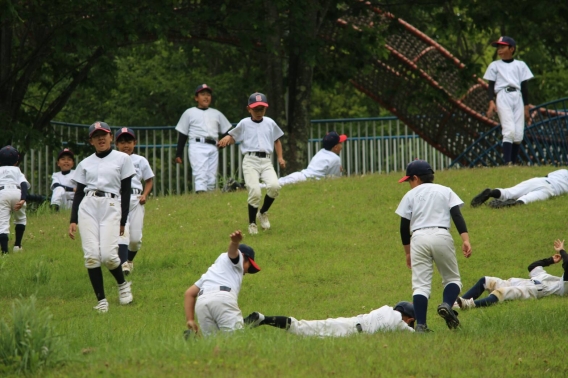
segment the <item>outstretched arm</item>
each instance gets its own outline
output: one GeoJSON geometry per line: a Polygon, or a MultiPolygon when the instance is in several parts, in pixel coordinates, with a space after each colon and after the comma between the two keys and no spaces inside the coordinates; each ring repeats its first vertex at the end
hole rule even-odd
{"type": "Polygon", "coordinates": [[[230,242],[228,250],[228,255],[231,260],[237,259],[238,256],[239,258],[239,249],[238,251],[239,243],[242,241],[243,237],[242,233],[239,229],[230,235],[231,242],[230,242]]]}
{"type": "MultiPolygon", "coordinates": [[[[564,249],[564,240],[560,241],[558,238],[554,243],[554,247],[555,251],[559,252],[559,254],[562,260],[562,266],[564,271],[563,278],[564,281],[568,281],[568,254],[564,249]]],[[[559,258],[558,261],[554,261],[559,263],[560,259],[559,258]]]]}
{"type": "Polygon", "coordinates": [[[184,306],[186,317],[186,321],[187,327],[197,333],[199,329],[195,320],[195,305],[197,296],[199,292],[199,287],[193,285],[185,291],[184,302],[184,306]]]}
{"type": "Polygon", "coordinates": [[[468,233],[466,224],[458,205],[457,205],[450,209],[450,213],[453,221],[462,239],[462,250],[465,257],[468,258],[471,256],[472,250],[469,239],[469,235],[468,233]]]}

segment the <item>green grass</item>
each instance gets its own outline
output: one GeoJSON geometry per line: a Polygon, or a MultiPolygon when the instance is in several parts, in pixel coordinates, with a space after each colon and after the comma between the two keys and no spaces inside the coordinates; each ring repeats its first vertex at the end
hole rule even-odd
{"type": "MultiPolygon", "coordinates": [[[[441,299],[441,278],[435,273],[428,325],[435,333],[424,335],[393,333],[322,339],[298,337],[268,326],[186,343],[181,336],[184,329],[183,294],[228,246],[230,232],[240,228],[246,232],[246,192],[152,198],[146,206],[143,248],[137,256],[132,276],[134,304],[119,306],[115,281],[105,269],[105,286],[110,305],[109,314],[96,314],[91,308],[97,303],[84,267],[80,240],[72,241],[67,236],[69,213],[50,214],[45,210],[29,217],[22,254],[11,254],[0,261],[0,317],[4,318],[16,298],[36,295],[38,308],[49,308],[56,333],[66,342],[64,365],[42,371],[40,376],[142,376],[210,376],[214,377],[315,376],[394,376],[415,377],[444,376],[523,377],[567,375],[568,306],[565,298],[549,297],[536,301],[520,301],[459,313],[463,328],[451,333],[434,311],[441,299]]],[[[244,316],[253,311],[309,319],[356,315],[401,300],[411,300],[412,289],[399,234],[399,218],[393,213],[409,185],[396,183],[401,174],[371,175],[285,186],[269,213],[272,229],[243,240],[255,249],[262,272],[245,276],[239,302],[244,316]]],[[[465,206],[462,211],[469,229],[474,253],[469,260],[457,255],[465,290],[484,275],[526,277],[529,262],[553,255],[553,239],[566,237],[567,196],[519,207],[498,210],[465,206]]],[[[466,204],[484,187],[508,187],[525,179],[549,173],[554,167],[517,167],[436,172],[436,182],[453,188],[466,204]]],[[[551,274],[563,274],[559,264],[547,268],[551,274]]],[[[453,227],[454,240],[459,249],[460,239],[453,227]]]]}

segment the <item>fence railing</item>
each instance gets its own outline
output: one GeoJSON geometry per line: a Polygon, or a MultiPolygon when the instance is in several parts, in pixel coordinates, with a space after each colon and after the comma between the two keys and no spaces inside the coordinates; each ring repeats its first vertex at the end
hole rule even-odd
{"type": "MultiPolygon", "coordinates": [[[[334,130],[349,137],[340,155],[345,176],[371,173],[384,173],[404,171],[407,163],[417,157],[429,161],[435,171],[448,168],[452,161],[428,144],[409,129],[395,117],[376,117],[378,118],[314,120],[311,122],[310,135],[307,148],[307,156],[308,162],[321,147],[321,139],[327,131],[334,130]]],[[[153,192],[155,196],[187,193],[191,192],[193,186],[190,163],[185,152],[182,165],[174,164],[177,142],[177,133],[172,125],[161,127],[131,127],[137,133],[137,144],[135,152],[147,158],[155,174],[153,192]]],[[[25,156],[20,166],[32,186],[32,193],[50,196],[51,174],[57,171],[56,160],[57,149],[47,146],[43,148],[29,151],[25,156]]],[[[76,164],[85,157],[93,153],[93,149],[88,142],[88,125],[52,122],[53,135],[61,141],[61,147],[69,146],[76,153],[76,164]]],[[[237,146],[232,145],[220,151],[219,180],[220,188],[229,176],[242,181],[242,156],[237,146]]],[[[275,167],[280,176],[278,164],[274,161],[275,167]]]]}

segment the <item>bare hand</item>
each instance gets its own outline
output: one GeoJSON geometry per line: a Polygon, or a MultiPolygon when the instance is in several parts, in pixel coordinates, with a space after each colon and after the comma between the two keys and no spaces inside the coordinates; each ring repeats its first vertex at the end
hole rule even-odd
{"type": "Polygon", "coordinates": [[[75,239],[75,234],[77,230],[77,224],[75,223],[70,223],[68,233],[69,237],[73,240],[75,239]]]}
{"type": "Polygon", "coordinates": [[[187,320],[187,325],[188,329],[190,329],[197,334],[198,330],[199,332],[199,328],[198,326],[194,320],[189,320],[188,322],[187,320]]]}
{"type": "Polygon", "coordinates": [[[235,142],[233,137],[229,135],[226,136],[218,141],[217,145],[219,148],[223,148],[235,142]]]}
{"type": "Polygon", "coordinates": [[[468,258],[471,256],[472,250],[471,246],[469,241],[464,241],[462,245],[462,250],[465,257],[468,258]]]}
{"type": "Polygon", "coordinates": [[[120,231],[119,235],[122,236],[124,235],[125,226],[120,226],[120,231]]]}
{"type": "Polygon", "coordinates": [[[410,254],[406,254],[406,264],[409,269],[411,269],[411,258],[410,254]]]}
{"type": "Polygon", "coordinates": [[[143,194],[139,196],[139,200],[140,204],[143,204],[143,206],[146,202],[146,195],[143,194]]]}
{"type": "Polygon", "coordinates": [[[494,101],[490,101],[488,110],[487,111],[487,116],[488,118],[492,118],[494,114],[495,113],[497,112],[497,108],[495,103],[494,101]]]}
{"type": "Polygon", "coordinates": [[[554,241],[554,250],[557,252],[559,252],[564,249],[564,240],[563,240],[558,239],[554,241]]]}
{"type": "Polygon", "coordinates": [[[282,158],[278,158],[278,162],[281,168],[285,168],[286,167],[286,163],[284,159],[282,158]]]}
{"type": "Polygon", "coordinates": [[[552,256],[553,260],[555,264],[561,261],[562,261],[562,256],[560,254],[556,254],[552,256]]]}
{"type": "Polygon", "coordinates": [[[232,242],[238,244],[242,241],[243,237],[242,233],[240,230],[236,230],[238,231],[233,232],[230,236],[232,242]]]}
{"type": "Polygon", "coordinates": [[[181,158],[182,157],[176,157],[175,159],[175,163],[178,164],[182,164],[183,162],[181,158]]]}
{"type": "Polygon", "coordinates": [[[17,211],[21,209],[25,203],[25,200],[22,200],[18,201],[14,207],[14,210],[17,211]]]}

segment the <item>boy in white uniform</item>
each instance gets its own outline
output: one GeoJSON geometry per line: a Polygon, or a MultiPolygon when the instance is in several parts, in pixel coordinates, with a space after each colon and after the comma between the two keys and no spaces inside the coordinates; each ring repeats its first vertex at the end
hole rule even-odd
{"type": "Polygon", "coordinates": [[[118,247],[119,237],[124,235],[126,222],[128,217],[131,193],[131,179],[136,172],[132,161],[128,155],[111,148],[112,137],[110,127],[104,122],[96,122],[89,127],[89,143],[95,147],[95,153],[86,158],[78,164],[74,177],[77,187],[72,209],[68,235],[74,241],[78,223],[80,232],[85,265],[98,302],[94,309],[103,313],[108,312],[109,304],[105,295],[101,265],[106,265],[118,284],[119,300],[121,305],[127,305],[133,301],[130,283],[125,280],[118,253],[118,247]]]}
{"type": "Polygon", "coordinates": [[[536,261],[528,266],[529,275],[530,279],[514,278],[503,280],[497,277],[486,276],[481,278],[467,293],[457,299],[457,303],[460,308],[465,310],[476,307],[485,307],[490,306],[501,301],[521,299],[538,299],[550,295],[556,295],[563,296],[568,295],[568,255],[564,248],[564,241],[556,240],[554,243],[554,248],[557,253],[551,257],[536,261]],[[561,277],[550,275],[544,269],[544,267],[561,262],[564,272],[561,277]],[[485,290],[491,294],[481,300],[477,300],[485,290]]]}
{"type": "Polygon", "coordinates": [[[497,53],[501,59],[490,64],[485,72],[484,79],[488,80],[489,107],[487,113],[487,117],[491,118],[496,110],[498,114],[502,129],[503,139],[503,157],[505,164],[515,164],[517,159],[520,146],[524,136],[524,126],[530,119],[527,81],[534,77],[526,63],[513,59],[516,49],[516,43],[511,37],[503,36],[497,41],[493,42],[492,46],[497,48],[497,53]]]}
{"type": "Polygon", "coordinates": [[[434,261],[442,279],[443,289],[443,301],[437,308],[438,313],[446,322],[449,329],[456,329],[460,324],[456,313],[452,310],[452,306],[459,295],[462,285],[452,236],[449,231],[451,217],[463,241],[462,248],[464,256],[468,258],[471,254],[471,247],[465,222],[460,211],[463,202],[450,188],[440,185],[434,184],[434,171],[426,161],[416,160],[407,165],[406,174],[398,183],[408,181],[411,188],[402,199],[396,211],[401,218],[400,227],[401,237],[406,256],[407,267],[412,269],[413,303],[416,316],[416,332],[429,332],[426,321],[428,302],[430,296],[434,261]]]}
{"type": "Polygon", "coordinates": [[[561,169],[552,172],[544,177],[538,177],[526,180],[510,188],[498,188],[494,189],[486,188],[471,200],[471,207],[479,207],[490,198],[495,198],[488,205],[493,208],[501,208],[525,204],[546,199],[568,193],[568,169],[561,169]]]}
{"type": "Polygon", "coordinates": [[[61,171],[53,173],[52,177],[52,181],[50,189],[52,190],[51,202],[51,206],[55,211],[59,211],[61,209],[70,209],[72,206],[76,185],[73,180],[74,170],[72,169],[74,166],[74,153],[68,148],[64,148],[58,153],[57,164],[61,171]]]}
{"type": "Polygon", "coordinates": [[[0,247],[2,254],[8,253],[8,244],[10,229],[10,216],[13,211],[16,225],[16,240],[13,252],[22,252],[21,242],[25,228],[26,217],[25,216],[25,205],[29,184],[18,166],[20,157],[18,151],[13,146],[5,146],[0,151],[0,247]]]}
{"type": "Polygon", "coordinates": [[[195,100],[198,106],[187,109],[182,115],[176,127],[178,134],[178,142],[175,163],[182,164],[183,149],[189,137],[188,155],[195,183],[194,191],[197,193],[207,191],[211,191],[216,189],[217,172],[219,159],[217,143],[220,134],[226,134],[232,125],[222,113],[215,109],[210,107],[212,96],[212,89],[206,84],[202,84],[195,89],[195,100]]]}
{"type": "Polygon", "coordinates": [[[245,184],[249,191],[248,202],[249,234],[254,235],[258,233],[256,222],[257,216],[263,229],[270,229],[270,224],[267,212],[278,195],[281,187],[276,173],[272,164],[271,155],[275,150],[280,168],[286,168],[282,153],[282,145],[279,139],[284,134],[273,119],[264,116],[268,105],[266,95],[256,92],[249,97],[247,109],[251,116],[240,121],[238,125],[230,131],[228,135],[219,141],[219,147],[223,147],[236,142],[241,142],[240,147],[241,152],[244,156],[242,165],[245,184]],[[262,207],[259,212],[261,196],[260,180],[264,181],[267,190],[262,207]]]}
{"type": "Polygon", "coordinates": [[[115,143],[118,150],[129,155],[134,165],[136,174],[132,177],[130,207],[124,234],[119,241],[119,255],[124,273],[127,275],[131,273],[133,269],[133,261],[137,253],[141,247],[142,239],[142,233],[145,210],[145,204],[149,194],[152,191],[154,174],[146,158],[134,153],[134,149],[136,145],[136,137],[134,131],[130,128],[122,128],[115,133],[115,143]]]}
{"type": "Polygon", "coordinates": [[[329,318],[325,320],[297,320],[296,318],[283,316],[266,316],[258,312],[254,312],[244,319],[244,323],[256,327],[262,325],[268,325],[279,328],[284,329],[293,334],[305,336],[332,337],[340,337],[349,336],[358,333],[363,333],[372,334],[377,332],[400,331],[407,331],[414,332],[414,309],[412,303],[403,301],[396,304],[394,308],[388,306],[384,306],[369,313],[349,318],[329,318]]]}
{"type": "Polygon", "coordinates": [[[215,262],[199,280],[186,291],[184,302],[187,328],[186,337],[191,331],[195,334],[200,330],[206,336],[219,330],[229,332],[243,328],[243,317],[238,305],[238,297],[241,287],[243,278],[246,273],[254,274],[261,270],[255,261],[255,253],[252,248],[244,244],[239,244],[243,238],[241,231],[235,231],[230,236],[231,241],[227,252],[220,255],[215,262]],[[195,321],[195,314],[199,321],[199,327],[195,321]]]}
{"type": "MultiPolygon", "coordinates": [[[[343,146],[343,142],[347,141],[347,135],[338,135],[335,131],[331,131],[324,136],[322,141],[323,147],[311,160],[307,168],[299,172],[295,172],[289,175],[279,178],[278,181],[281,186],[305,181],[308,179],[321,179],[327,177],[337,177],[341,176],[341,160],[339,156],[343,146]]],[[[263,182],[259,187],[264,188],[267,187],[263,182]]]]}

